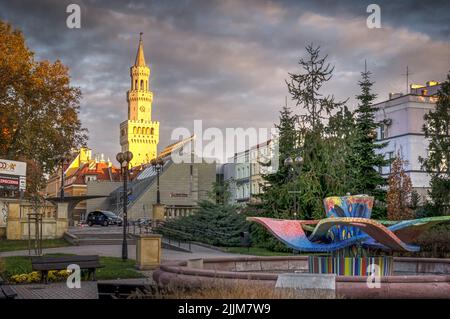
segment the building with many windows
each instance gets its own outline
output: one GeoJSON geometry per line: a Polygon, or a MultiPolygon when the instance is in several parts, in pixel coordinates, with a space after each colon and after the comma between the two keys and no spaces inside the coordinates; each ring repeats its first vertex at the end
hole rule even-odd
{"type": "Polygon", "coordinates": [[[269,140],[243,151],[235,154],[229,163],[222,165],[221,170],[221,174],[223,174],[223,180],[228,182],[230,186],[231,197],[230,201],[234,203],[244,203],[257,200],[256,196],[262,192],[262,187],[264,184],[263,175],[270,172],[275,168],[272,166],[267,166],[263,163],[267,163],[274,158],[274,152],[275,152],[273,140],[269,140]]]}
{"type": "MultiPolygon", "coordinates": [[[[381,142],[388,142],[387,146],[377,152],[388,158],[392,158],[399,154],[407,163],[405,170],[411,179],[413,188],[421,195],[425,197],[429,187],[430,181],[430,176],[422,169],[419,161],[419,157],[427,157],[428,151],[428,141],[425,137],[422,129],[424,124],[424,115],[430,111],[435,109],[437,99],[436,94],[440,87],[439,82],[427,82],[426,85],[411,85],[409,94],[403,95],[399,93],[389,95],[389,99],[380,103],[373,105],[378,108],[376,115],[376,120],[380,125],[377,134],[377,140],[381,142]]],[[[388,177],[390,170],[390,166],[379,168],[384,177],[388,177]]]]}

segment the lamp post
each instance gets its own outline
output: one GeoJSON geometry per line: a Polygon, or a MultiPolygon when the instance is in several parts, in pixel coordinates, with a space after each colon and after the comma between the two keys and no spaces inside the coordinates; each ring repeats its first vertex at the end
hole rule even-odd
{"type": "MultiPolygon", "coordinates": [[[[293,160],[290,156],[285,159],[284,163],[285,167],[287,167],[289,171],[289,181],[291,178],[291,169],[295,171],[302,166],[304,161],[302,157],[300,156],[295,157],[293,160]]],[[[294,194],[294,219],[297,219],[297,209],[298,211],[297,195],[300,191],[290,191],[288,192],[294,194]]]]}
{"type": "Polygon", "coordinates": [[[67,154],[60,156],[61,168],[61,183],[60,194],[60,198],[61,202],[63,201],[64,197],[64,165],[67,164],[68,159],[68,155],[67,154]]]}
{"type": "Polygon", "coordinates": [[[156,202],[159,206],[160,202],[160,186],[159,179],[160,173],[163,168],[164,162],[161,158],[159,158],[151,160],[151,164],[155,170],[157,174],[157,198],[156,202]]]}
{"type": "Polygon", "coordinates": [[[122,198],[123,204],[123,232],[122,253],[122,258],[124,261],[128,259],[127,234],[127,212],[128,192],[127,188],[128,172],[128,167],[133,157],[133,152],[127,151],[122,153],[118,153],[116,156],[117,161],[120,163],[121,171],[123,174],[123,200],[122,198]]]}

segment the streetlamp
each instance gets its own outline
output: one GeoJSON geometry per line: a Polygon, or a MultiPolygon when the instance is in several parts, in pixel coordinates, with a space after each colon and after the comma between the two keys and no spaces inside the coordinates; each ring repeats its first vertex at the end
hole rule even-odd
{"type": "Polygon", "coordinates": [[[158,159],[152,159],[151,162],[150,162],[154,169],[157,173],[157,199],[156,204],[159,205],[160,203],[160,184],[159,180],[160,172],[161,172],[163,168],[164,162],[161,158],[156,158],[158,159]]]}
{"type": "Polygon", "coordinates": [[[116,156],[117,161],[120,163],[121,171],[123,175],[123,200],[122,198],[123,204],[123,233],[122,254],[122,258],[124,261],[128,259],[127,234],[127,212],[128,192],[127,188],[128,172],[128,167],[133,157],[133,152],[127,151],[122,153],[118,153],[116,156]]]}
{"type": "Polygon", "coordinates": [[[63,201],[64,197],[64,165],[68,163],[69,154],[64,154],[59,158],[61,165],[61,183],[60,194],[60,198],[61,202],[63,201]]]}
{"type": "MultiPolygon", "coordinates": [[[[291,178],[291,167],[293,171],[294,170],[295,170],[303,165],[304,161],[302,157],[300,156],[295,157],[293,160],[290,156],[286,158],[284,162],[284,166],[288,168],[289,172],[289,181],[291,178]]],[[[298,208],[297,201],[297,194],[301,192],[299,191],[290,191],[288,192],[294,194],[294,219],[297,219],[297,212],[298,208]]]]}

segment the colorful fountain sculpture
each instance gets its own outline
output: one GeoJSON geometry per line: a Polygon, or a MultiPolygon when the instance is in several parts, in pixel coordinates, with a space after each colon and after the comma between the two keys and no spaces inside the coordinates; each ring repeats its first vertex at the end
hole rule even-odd
{"type": "Polygon", "coordinates": [[[411,243],[426,230],[435,224],[450,221],[450,216],[434,217],[402,221],[397,222],[370,220],[374,198],[366,195],[342,196],[329,197],[324,199],[324,205],[327,218],[319,220],[286,220],[258,217],[248,217],[247,220],[257,222],[269,230],[272,234],[289,247],[298,251],[320,253],[329,253],[325,256],[313,255],[309,257],[309,271],[315,273],[334,273],[340,275],[369,275],[373,269],[376,264],[379,274],[385,276],[393,274],[393,258],[385,255],[375,257],[370,255],[374,248],[379,250],[417,252],[421,248],[411,243]]]}

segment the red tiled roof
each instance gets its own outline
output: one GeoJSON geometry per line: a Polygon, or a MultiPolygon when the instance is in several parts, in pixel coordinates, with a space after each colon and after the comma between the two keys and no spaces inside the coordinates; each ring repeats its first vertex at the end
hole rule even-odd
{"type": "Polygon", "coordinates": [[[113,166],[109,167],[108,163],[103,162],[99,162],[94,164],[92,163],[86,163],[81,166],[72,176],[66,176],[66,180],[73,180],[72,184],[85,184],[85,175],[96,175],[98,181],[120,181],[120,169],[113,166]]]}

